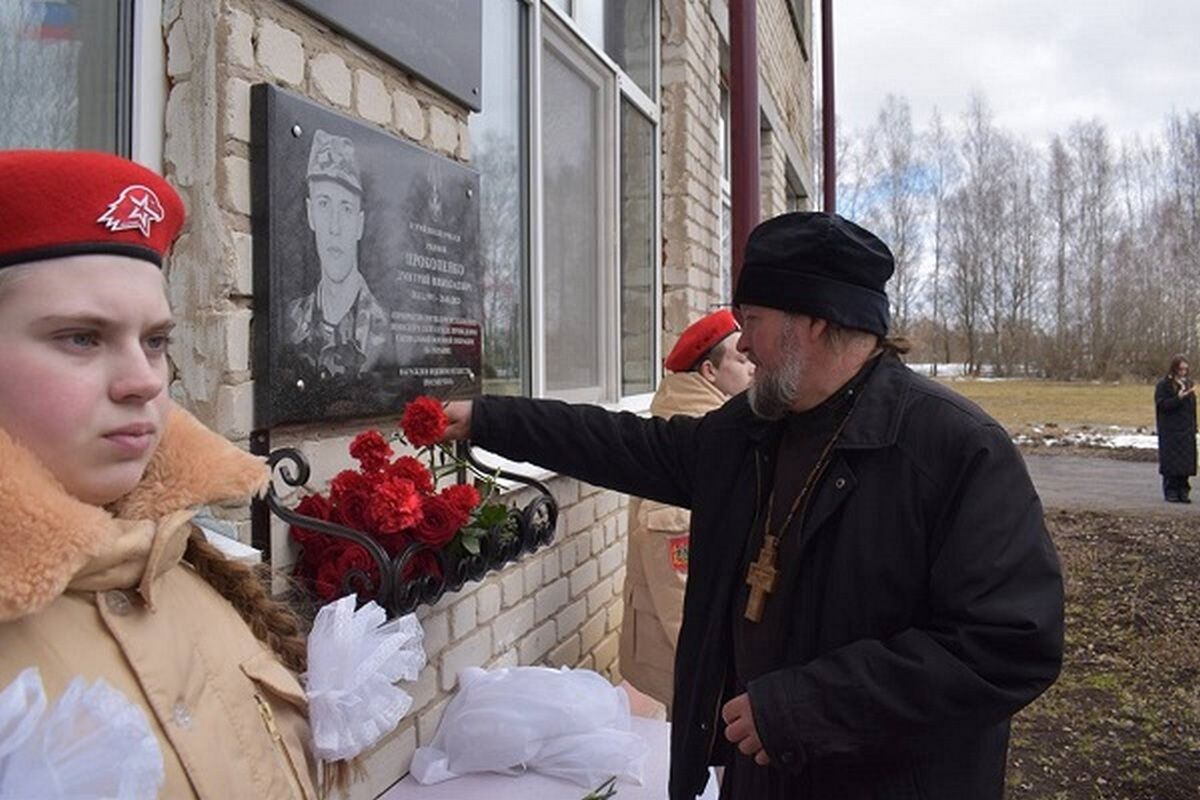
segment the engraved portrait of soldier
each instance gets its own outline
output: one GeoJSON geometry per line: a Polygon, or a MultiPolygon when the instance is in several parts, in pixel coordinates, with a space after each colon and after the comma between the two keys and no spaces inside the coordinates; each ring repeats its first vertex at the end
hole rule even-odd
{"type": "Polygon", "coordinates": [[[322,382],[332,379],[352,380],[371,372],[386,354],[389,337],[388,315],[374,296],[359,266],[359,248],[366,218],[365,199],[353,142],[347,137],[333,135],[319,129],[314,132],[305,178],[307,193],[304,206],[308,229],[313,237],[320,266],[320,278],[313,290],[286,303],[283,322],[284,346],[289,349],[300,372],[322,382]]]}

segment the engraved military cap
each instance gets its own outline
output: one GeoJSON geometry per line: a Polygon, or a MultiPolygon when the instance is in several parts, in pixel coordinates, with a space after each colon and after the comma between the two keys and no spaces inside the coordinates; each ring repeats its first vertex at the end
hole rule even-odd
{"type": "Polygon", "coordinates": [[[353,143],[349,138],[332,135],[318,128],[314,135],[310,152],[306,177],[310,180],[318,178],[323,178],[338,181],[354,191],[361,193],[362,189],[353,143]]]}

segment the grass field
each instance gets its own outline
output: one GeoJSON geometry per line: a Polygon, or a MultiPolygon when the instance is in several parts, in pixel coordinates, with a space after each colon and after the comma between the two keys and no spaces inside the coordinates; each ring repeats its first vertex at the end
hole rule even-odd
{"type": "Polygon", "coordinates": [[[1066,582],[1066,641],[1063,671],[1056,685],[1014,719],[1007,796],[1010,800],[1194,800],[1200,796],[1200,622],[1196,612],[1196,598],[1200,591],[1200,544],[1193,519],[1056,511],[1046,517],[1063,565],[1066,582]]]}
{"type": "Polygon", "coordinates": [[[941,382],[976,402],[1014,434],[1051,423],[1061,428],[1077,429],[1085,425],[1094,427],[1115,426],[1130,429],[1144,428],[1146,432],[1153,431],[1154,423],[1153,385],[1046,381],[1021,379],[997,380],[948,379],[941,382]]]}

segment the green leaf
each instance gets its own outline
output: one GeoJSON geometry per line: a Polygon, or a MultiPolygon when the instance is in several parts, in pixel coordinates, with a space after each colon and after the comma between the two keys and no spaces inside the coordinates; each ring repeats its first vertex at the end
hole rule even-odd
{"type": "Polygon", "coordinates": [[[482,505],[476,512],[476,525],[482,528],[486,529],[503,524],[508,519],[508,511],[507,507],[501,504],[482,505]]]}

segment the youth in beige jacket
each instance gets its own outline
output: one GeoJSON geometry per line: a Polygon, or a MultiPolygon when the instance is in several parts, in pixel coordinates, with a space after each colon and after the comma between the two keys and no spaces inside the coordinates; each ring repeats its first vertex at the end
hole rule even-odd
{"type": "MultiPolygon", "coordinates": [[[[631,499],[624,593],[624,610],[619,653],[622,676],[639,690],[671,707],[675,647],[681,626],[684,594],[687,578],[690,514],[687,510],[644,499],[631,499]]],[[[651,404],[651,412],[655,417],[668,418],[678,414],[700,416],[723,405],[729,397],[698,372],[678,372],[665,375],[651,404]]]]}
{"type": "Polygon", "coordinates": [[[165,778],[161,798],[314,798],[315,763],[304,744],[310,740],[305,697],[296,677],[256,638],[231,605],[183,560],[188,536],[202,536],[191,521],[197,506],[244,499],[262,488],[269,477],[266,465],[209,431],[184,412],[174,408],[160,444],[139,486],[105,510],[71,497],[39,462],[0,429],[0,581],[0,687],[10,684],[23,669],[36,665],[52,704],[74,677],[104,680],[144,711],[164,757],[165,778]]]}

